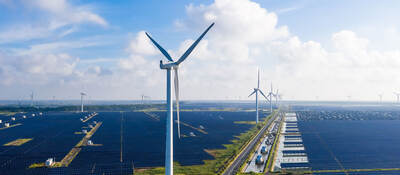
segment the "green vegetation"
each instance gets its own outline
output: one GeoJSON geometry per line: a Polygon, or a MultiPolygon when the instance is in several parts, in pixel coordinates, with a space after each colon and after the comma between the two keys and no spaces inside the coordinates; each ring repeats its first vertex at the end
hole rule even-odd
{"type": "Polygon", "coordinates": [[[254,121],[234,121],[235,124],[247,124],[254,125],[257,123],[254,121]]]}
{"type": "Polygon", "coordinates": [[[38,168],[45,167],[45,163],[43,162],[41,163],[34,163],[29,166],[29,168],[38,168]]]}
{"type": "Polygon", "coordinates": [[[11,116],[11,115],[15,115],[17,112],[4,111],[0,111],[0,115],[11,116]]]}
{"type": "Polygon", "coordinates": [[[7,143],[2,146],[20,146],[32,140],[34,138],[27,138],[23,139],[17,139],[8,143],[7,143]]]}
{"type": "MultiPolygon", "coordinates": [[[[221,174],[241,151],[244,148],[266,123],[267,121],[272,115],[268,116],[270,117],[266,117],[266,119],[258,124],[253,126],[251,129],[241,134],[234,139],[231,144],[225,144],[225,149],[204,150],[215,158],[214,160],[204,160],[202,165],[182,166],[175,162],[174,165],[174,174],[182,174],[189,175],[193,174],[202,175],[208,175],[221,174]]],[[[143,169],[137,168],[135,170],[135,175],[158,175],[165,174],[165,170],[164,167],[158,167],[154,168],[141,168],[143,169]]]]}

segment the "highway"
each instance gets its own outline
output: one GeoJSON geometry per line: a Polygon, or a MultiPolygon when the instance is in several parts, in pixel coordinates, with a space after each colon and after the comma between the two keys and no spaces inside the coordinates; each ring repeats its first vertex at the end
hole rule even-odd
{"type": "Polygon", "coordinates": [[[261,132],[258,132],[257,136],[253,138],[250,142],[238,156],[233,161],[227,168],[223,174],[224,175],[231,175],[236,174],[236,173],[249,155],[252,150],[256,144],[258,140],[260,140],[264,134],[267,129],[275,119],[278,116],[279,112],[276,112],[274,116],[268,119],[267,123],[261,130],[261,132]]]}

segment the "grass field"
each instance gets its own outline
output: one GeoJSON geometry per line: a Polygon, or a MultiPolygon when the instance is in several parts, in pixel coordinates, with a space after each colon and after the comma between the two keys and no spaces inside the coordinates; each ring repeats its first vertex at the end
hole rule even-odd
{"type": "Polygon", "coordinates": [[[32,140],[34,138],[25,138],[21,139],[17,139],[8,143],[7,143],[2,146],[20,146],[32,140]]]}

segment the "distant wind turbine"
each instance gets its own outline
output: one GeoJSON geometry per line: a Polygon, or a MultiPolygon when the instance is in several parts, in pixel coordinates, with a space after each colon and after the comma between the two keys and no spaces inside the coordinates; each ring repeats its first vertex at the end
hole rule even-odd
{"type": "Polygon", "coordinates": [[[31,101],[31,106],[34,106],[34,92],[32,90],[30,95],[31,101]]]}
{"type": "Polygon", "coordinates": [[[175,93],[177,112],[178,134],[179,139],[180,137],[180,131],[179,108],[179,83],[178,72],[179,64],[183,62],[189,55],[194,49],[201,40],[214,24],[213,22],[201,35],[186,51],[178,60],[174,62],[174,61],[165,49],[164,49],[146,32],[147,36],[152,42],[161,52],[167,59],[168,63],[164,64],[162,60],[160,62],[160,69],[165,69],[167,72],[167,100],[166,98],[167,106],[166,141],[166,146],[165,169],[165,175],[173,175],[173,105],[171,96],[172,90],[171,78],[172,74],[171,70],[174,70],[175,75],[174,79],[175,93]]]}
{"type": "Polygon", "coordinates": [[[380,102],[381,104],[382,102],[383,94],[378,94],[380,102]]]}
{"type": "Polygon", "coordinates": [[[258,71],[258,75],[257,88],[254,88],[253,92],[247,97],[249,97],[253,95],[254,93],[256,96],[256,123],[258,123],[259,119],[258,101],[258,92],[262,93],[260,94],[263,95],[268,101],[268,99],[265,95],[261,90],[259,87],[260,82],[259,69],[258,71]]]}
{"type": "Polygon", "coordinates": [[[141,103],[144,104],[146,100],[149,101],[150,100],[150,96],[147,96],[143,94],[141,97],[142,99],[141,103]]]}
{"type": "Polygon", "coordinates": [[[83,103],[83,97],[86,96],[86,93],[82,92],[80,93],[81,97],[81,112],[84,112],[84,109],[83,106],[84,108],[83,103]]]}
{"type": "Polygon", "coordinates": [[[397,99],[397,103],[399,103],[399,101],[400,93],[396,92],[393,93],[396,95],[397,99]]]}
{"type": "Polygon", "coordinates": [[[270,110],[272,113],[272,98],[277,95],[273,93],[273,86],[271,82],[270,91],[267,96],[268,98],[269,103],[270,101],[270,110]]]}

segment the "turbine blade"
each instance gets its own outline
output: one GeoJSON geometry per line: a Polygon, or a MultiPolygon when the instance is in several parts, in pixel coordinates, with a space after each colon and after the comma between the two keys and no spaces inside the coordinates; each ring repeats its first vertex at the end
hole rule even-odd
{"type": "Polygon", "coordinates": [[[186,51],[179,59],[179,60],[175,63],[179,65],[179,64],[185,60],[194,49],[200,41],[210,29],[212,26],[213,28],[214,23],[212,23],[202,34],[186,51]]]}
{"type": "Polygon", "coordinates": [[[272,93],[268,93],[267,97],[267,101],[270,102],[271,102],[271,97],[272,99],[271,94],[272,93]],[[269,97],[269,98],[268,99],[268,97],[269,97]]]}
{"type": "Polygon", "coordinates": [[[268,101],[268,99],[265,95],[260,89],[259,91],[263,97],[264,96],[268,101]]]}
{"type": "Polygon", "coordinates": [[[248,97],[252,96],[256,91],[255,89],[248,97]]]}
{"type": "Polygon", "coordinates": [[[175,74],[174,81],[175,91],[176,105],[177,111],[176,109],[177,114],[178,128],[178,137],[180,140],[180,124],[179,107],[179,83],[178,72],[178,68],[175,68],[174,70],[175,74]]]}
{"type": "Polygon", "coordinates": [[[166,50],[161,47],[151,36],[150,38],[150,36],[147,32],[145,33],[147,36],[152,42],[162,53],[169,61],[173,62],[173,60],[166,50]]]}

